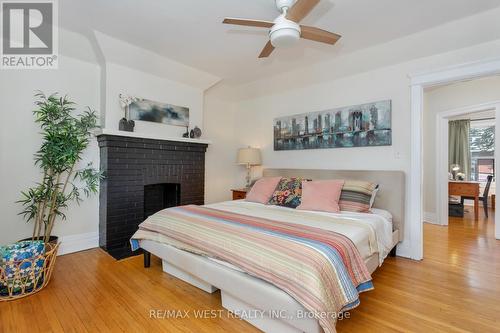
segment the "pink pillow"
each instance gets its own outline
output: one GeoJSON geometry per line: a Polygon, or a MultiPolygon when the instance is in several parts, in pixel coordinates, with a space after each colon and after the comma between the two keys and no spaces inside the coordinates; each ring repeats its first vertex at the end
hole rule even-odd
{"type": "Polygon", "coordinates": [[[301,203],[296,209],[303,210],[322,211],[336,213],[340,211],[339,202],[341,192],[344,184],[344,180],[322,180],[318,181],[310,181],[302,183],[302,194],[301,203]]]}
{"type": "Polygon", "coordinates": [[[246,196],[246,201],[256,202],[264,204],[268,203],[282,177],[265,177],[258,180],[253,186],[246,196]]]}

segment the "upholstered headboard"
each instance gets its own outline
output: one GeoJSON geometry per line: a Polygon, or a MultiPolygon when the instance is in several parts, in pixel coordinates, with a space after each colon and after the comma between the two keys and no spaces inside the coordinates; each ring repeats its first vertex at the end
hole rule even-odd
{"type": "Polygon", "coordinates": [[[400,240],[404,234],[403,230],[404,226],[405,206],[405,174],[401,171],[380,171],[372,170],[368,171],[350,170],[322,170],[300,169],[263,169],[263,176],[301,177],[311,179],[342,179],[361,180],[373,182],[379,184],[379,189],[374,203],[374,207],[387,210],[393,215],[393,224],[395,229],[399,230],[400,240]]]}

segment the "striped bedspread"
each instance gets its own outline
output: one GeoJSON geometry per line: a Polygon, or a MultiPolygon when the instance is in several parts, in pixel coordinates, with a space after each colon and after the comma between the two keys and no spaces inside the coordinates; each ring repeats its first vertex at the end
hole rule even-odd
{"type": "Polygon", "coordinates": [[[183,206],[163,210],[151,216],[141,224],[131,241],[134,251],[139,245],[138,240],[145,239],[152,233],[159,233],[188,246],[185,250],[195,249],[199,253],[227,262],[250,274],[266,281],[285,291],[315,315],[326,333],[334,332],[337,315],[358,305],[360,292],[373,289],[370,275],[363,260],[352,241],[344,235],[322,229],[245,215],[199,206],[183,206]]]}

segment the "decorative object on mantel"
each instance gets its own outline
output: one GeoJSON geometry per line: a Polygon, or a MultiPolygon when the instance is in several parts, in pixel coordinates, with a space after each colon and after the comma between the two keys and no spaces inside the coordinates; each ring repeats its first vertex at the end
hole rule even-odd
{"type": "Polygon", "coordinates": [[[237,164],[245,165],[247,169],[246,182],[246,188],[250,187],[251,183],[251,167],[254,166],[261,165],[262,161],[261,156],[261,151],[257,148],[253,148],[249,147],[247,148],[242,148],[238,150],[237,159],[237,164]]]}
{"type": "Polygon", "coordinates": [[[186,127],[186,131],[183,135],[184,138],[193,138],[198,139],[201,137],[202,133],[201,129],[196,126],[190,131],[189,132],[189,127],[186,127]]]}
{"type": "Polygon", "coordinates": [[[72,201],[80,202],[82,198],[81,191],[87,196],[98,191],[98,185],[103,175],[89,164],[85,168],[77,170],[76,166],[90,142],[93,130],[97,128],[97,114],[90,109],[77,116],[72,115],[74,110],[73,103],[65,97],[60,97],[56,94],[47,97],[41,92],[36,94],[36,103],[37,108],[34,112],[35,121],[41,128],[42,145],[35,155],[35,165],[41,169],[42,178],[39,183],[21,193],[23,197],[19,201],[24,207],[21,213],[27,222],[33,222],[33,228],[32,237],[18,245],[2,249],[0,261],[0,287],[5,289],[0,289],[0,299],[7,300],[26,296],[38,291],[48,284],[54,264],[58,246],[57,241],[51,233],[57,218],[65,220],[64,211],[72,201]],[[29,249],[38,248],[43,247],[34,252],[29,249]],[[23,251],[24,255],[18,256],[19,252],[23,251]]]}
{"type": "Polygon", "coordinates": [[[124,109],[125,115],[124,113],[124,118],[121,119],[119,123],[119,130],[124,131],[132,132],[134,131],[135,123],[134,121],[130,119],[130,109],[129,111],[130,104],[138,99],[134,97],[122,94],[120,94],[119,97],[121,107],[124,109]]]}
{"type": "Polygon", "coordinates": [[[334,148],[376,146],[387,146],[392,144],[391,111],[391,100],[387,100],[353,106],[338,108],[319,112],[315,112],[283,117],[274,120],[274,150],[288,150],[334,148]]]}
{"type": "Polygon", "coordinates": [[[165,103],[157,102],[145,99],[136,98],[129,106],[130,112],[130,119],[144,121],[154,122],[177,126],[189,126],[189,108],[165,103]]]}
{"type": "Polygon", "coordinates": [[[119,123],[119,130],[124,131],[132,132],[134,131],[135,123],[133,120],[127,120],[126,118],[122,118],[119,123]]]}
{"type": "Polygon", "coordinates": [[[193,133],[193,137],[197,139],[201,137],[202,133],[201,129],[196,126],[195,126],[193,130],[192,129],[193,133]]]}

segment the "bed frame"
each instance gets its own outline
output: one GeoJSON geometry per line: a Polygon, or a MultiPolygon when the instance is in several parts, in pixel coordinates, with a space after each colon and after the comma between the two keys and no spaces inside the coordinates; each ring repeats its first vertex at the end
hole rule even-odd
{"type": "MultiPolygon", "coordinates": [[[[263,331],[271,333],[292,332],[322,333],[323,331],[317,320],[308,316],[299,316],[309,312],[292,297],[280,289],[269,283],[201,256],[177,249],[171,246],[148,240],[142,240],[139,245],[144,251],[144,267],[150,267],[150,253],[162,258],[163,271],[207,292],[212,293],[219,289],[221,290],[222,306],[235,314],[244,314],[244,320],[263,331]],[[263,316],[252,316],[256,310],[264,311],[263,316]]],[[[405,191],[405,180],[404,173],[400,171],[363,171],[329,170],[277,169],[264,169],[264,176],[304,177],[310,179],[350,179],[371,181],[379,184],[380,188],[373,207],[388,210],[393,216],[393,249],[390,254],[395,256],[396,246],[403,238],[405,191]]],[[[375,272],[379,262],[378,254],[374,254],[365,261],[371,273],[375,272]]]]}

